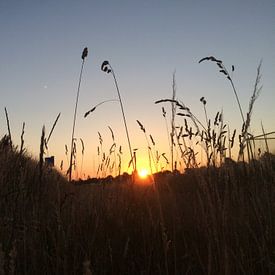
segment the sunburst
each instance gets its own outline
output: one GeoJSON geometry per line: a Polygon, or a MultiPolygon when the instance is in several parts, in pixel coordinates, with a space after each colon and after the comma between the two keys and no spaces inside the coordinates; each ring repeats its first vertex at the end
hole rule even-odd
{"type": "Polygon", "coordinates": [[[146,179],[148,177],[149,173],[149,171],[145,168],[141,168],[138,172],[139,177],[142,179],[146,179]]]}

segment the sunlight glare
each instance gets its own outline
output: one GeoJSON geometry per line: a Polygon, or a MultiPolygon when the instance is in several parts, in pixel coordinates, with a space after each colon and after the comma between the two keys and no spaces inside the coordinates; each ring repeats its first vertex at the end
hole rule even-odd
{"type": "Polygon", "coordinates": [[[149,171],[145,168],[143,168],[139,170],[138,173],[139,177],[143,179],[147,178],[149,174],[149,171]]]}

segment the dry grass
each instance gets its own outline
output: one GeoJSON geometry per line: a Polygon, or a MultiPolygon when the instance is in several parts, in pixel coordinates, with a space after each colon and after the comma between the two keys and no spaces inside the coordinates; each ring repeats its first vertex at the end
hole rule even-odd
{"type": "MultiPolygon", "coordinates": [[[[239,136],[240,156],[247,148],[248,162],[236,162],[231,159],[231,150],[234,145],[236,130],[231,134],[223,119],[223,114],[220,110],[213,121],[208,117],[205,97],[200,99],[204,109],[205,123],[201,122],[184,103],[176,99],[175,77],[173,77],[173,92],[172,99],[162,99],[155,103],[171,103],[171,127],[169,139],[172,172],[155,173],[151,180],[153,184],[139,185],[134,175],[121,174],[121,146],[117,147],[113,130],[109,126],[113,143],[107,153],[103,150],[103,139],[100,133],[98,150],[99,170],[102,176],[115,169],[116,179],[110,176],[104,179],[91,179],[84,181],[72,182],[44,163],[44,150],[51,135],[45,140],[45,127],[42,130],[39,161],[32,160],[24,149],[24,123],[22,131],[20,151],[12,143],[8,115],[6,110],[8,134],[0,140],[0,274],[167,274],[275,274],[275,156],[269,153],[267,138],[272,132],[252,137],[248,132],[254,103],[259,93],[260,65],[257,71],[257,76],[247,115],[245,120],[231,76],[221,61],[213,57],[206,57],[200,61],[209,60],[215,62],[231,84],[239,106],[244,128],[239,136]],[[255,159],[255,147],[251,146],[256,139],[264,139],[266,143],[267,153],[259,154],[259,159],[255,159]],[[199,168],[196,149],[197,145],[203,146],[208,164],[205,168],[199,168]],[[183,175],[177,171],[177,161],[187,169],[183,175]],[[183,117],[182,125],[177,125],[176,116],[183,117]]],[[[148,135],[141,121],[136,121],[144,133],[148,148],[149,163],[154,164],[157,172],[160,156],[168,162],[164,153],[159,155],[153,135],[148,135]]],[[[113,75],[119,96],[134,170],[136,166],[135,151],[133,156],[117,83],[112,69],[106,60],[102,65],[102,70],[113,75]]],[[[70,162],[67,158],[70,173],[77,154],[73,127],[70,162]]],[[[165,108],[161,108],[169,133],[165,108]]],[[[82,68],[87,52],[82,53],[82,68]]],[[[82,160],[84,156],[84,143],[80,139],[82,146],[82,160]]],[[[65,144],[65,150],[68,158],[68,149],[65,144]]],[[[94,111],[95,107],[84,115],[94,111]]]]}
{"type": "Polygon", "coordinates": [[[10,274],[163,274],[274,274],[275,220],[275,158],[270,154],[251,164],[228,163],[220,168],[211,168],[189,169],[186,174],[159,173],[154,176],[155,185],[140,186],[133,183],[131,177],[125,176],[100,184],[71,184],[54,170],[43,166],[43,172],[40,180],[39,162],[34,161],[26,155],[10,149],[8,136],[0,141],[0,230],[1,258],[0,267],[10,274]]]}

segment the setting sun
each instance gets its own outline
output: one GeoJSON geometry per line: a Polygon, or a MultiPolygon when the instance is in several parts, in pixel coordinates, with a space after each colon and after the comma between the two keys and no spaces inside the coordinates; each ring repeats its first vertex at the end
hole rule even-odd
{"type": "Polygon", "coordinates": [[[145,168],[143,168],[139,170],[138,173],[139,177],[143,179],[147,178],[149,174],[149,171],[145,168]]]}

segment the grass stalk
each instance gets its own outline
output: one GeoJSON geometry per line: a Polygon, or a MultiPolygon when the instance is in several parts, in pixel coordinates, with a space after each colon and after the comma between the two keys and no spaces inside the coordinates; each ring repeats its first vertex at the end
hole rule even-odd
{"type": "MultiPolygon", "coordinates": [[[[131,160],[133,160],[133,153],[131,144],[130,139],[129,133],[127,125],[126,118],[122,101],[120,91],[118,85],[118,84],[114,71],[112,67],[108,61],[104,61],[102,64],[101,69],[103,71],[112,74],[115,84],[119,100],[122,114],[123,118],[124,125],[126,133],[128,144],[130,156],[131,160]]],[[[135,171],[136,170],[135,163],[136,162],[132,161],[133,171],[135,171]]]]}
{"type": "Polygon", "coordinates": [[[176,98],[176,85],[175,76],[175,72],[173,73],[172,84],[172,92],[171,109],[171,131],[170,135],[171,141],[171,148],[170,146],[171,154],[171,171],[173,171],[175,170],[174,163],[174,144],[175,128],[175,124],[176,106],[175,100],[176,98]]]}
{"type": "Polygon", "coordinates": [[[11,135],[10,124],[8,114],[6,107],[5,108],[5,113],[7,126],[8,128],[9,142],[11,148],[12,150],[12,139],[11,135]]]}
{"type": "Polygon", "coordinates": [[[69,172],[69,182],[71,182],[72,170],[73,151],[74,141],[74,136],[76,120],[78,103],[79,99],[80,88],[81,84],[83,69],[86,56],[87,58],[88,52],[88,48],[84,48],[83,52],[82,53],[82,61],[80,73],[78,84],[77,94],[76,98],[76,102],[74,112],[73,123],[71,141],[71,151],[70,155],[69,172]]]}
{"type": "Polygon", "coordinates": [[[109,99],[111,100],[106,100],[101,102],[97,104],[92,108],[84,114],[84,118],[85,118],[91,113],[95,111],[97,107],[107,102],[119,101],[116,99],[109,99]]]}
{"type": "Polygon", "coordinates": [[[44,159],[43,161],[44,154],[45,138],[45,127],[43,124],[41,138],[40,143],[40,147],[39,164],[39,182],[41,182],[42,177],[43,167],[44,159]]]}
{"type": "Polygon", "coordinates": [[[21,135],[21,139],[20,152],[20,156],[23,152],[24,148],[23,149],[24,145],[24,134],[25,126],[25,122],[23,122],[22,130],[21,135]]]}
{"type": "MultiPolygon", "coordinates": [[[[224,65],[222,61],[223,60],[219,60],[212,56],[208,56],[210,57],[205,57],[200,60],[199,63],[203,62],[201,61],[209,60],[216,63],[220,70],[220,72],[224,74],[230,82],[231,86],[232,86],[233,92],[235,96],[239,109],[243,123],[245,123],[244,115],[242,109],[237,92],[235,86],[231,77],[227,69],[224,65]]],[[[234,66],[232,66],[232,72],[233,70],[234,66]]]]}
{"type": "Polygon", "coordinates": [[[263,138],[265,142],[266,150],[266,151],[269,155],[269,148],[267,140],[268,139],[263,126],[263,124],[261,121],[261,126],[263,134],[263,138]]]}
{"type": "Polygon", "coordinates": [[[57,123],[57,121],[58,121],[61,114],[62,113],[59,113],[54,123],[53,124],[53,125],[47,139],[46,138],[45,146],[47,147],[49,141],[55,127],[57,123]]]}
{"type": "Polygon", "coordinates": [[[82,178],[82,173],[84,158],[84,154],[85,150],[84,141],[80,138],[82,148],[81,153],[81,163],[80,174],[80,178],[82,178]]]}

